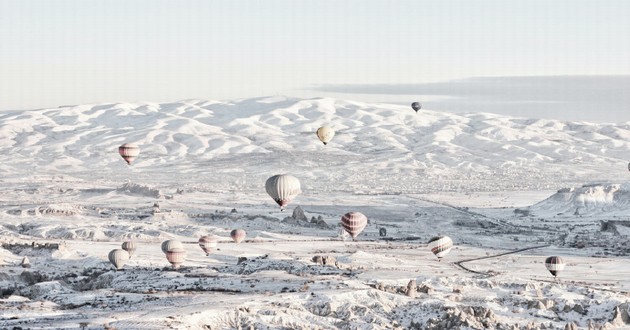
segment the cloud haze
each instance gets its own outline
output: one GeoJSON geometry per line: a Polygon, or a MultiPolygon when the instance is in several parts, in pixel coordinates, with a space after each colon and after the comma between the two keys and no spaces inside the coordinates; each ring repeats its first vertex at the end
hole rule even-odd
{"type": "Polygon", "coordinates": [[[630,121],[630,75],[591,75],[587,76],[524,76],[478,77],[442,82],[411,84],[363,84],[323,85],[313,88],[318,91],[346,94],[365,94],[394,96],[398,95],[417,96],[426,108],[456,112],[488,112],[525,117],[604,122],[613,122],[630,121]]]}

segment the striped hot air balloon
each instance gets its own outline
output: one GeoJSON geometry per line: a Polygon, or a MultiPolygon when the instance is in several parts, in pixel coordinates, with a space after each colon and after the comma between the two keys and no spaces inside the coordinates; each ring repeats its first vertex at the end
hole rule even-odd
{"type": "Polygon", "coordinates": [[[169,250],[166,254],[167,259],[172,265],[173,269],[178,269],[183,263],[186,259],[186,251],[182,249],[172,249],[174,250],[169,250]]]}
{"type": "Polygon", "coordinates": [[[341,223],[346,232],[348,232],[354,240],[365,228],[367,225],[368,220],[366,216],[359,212],[350,212],[345,214],[341,218],[341,223]]]}
{"type": "Polygon", "coordinates": [[[242,229],[235,229],[231,231],[230,235],[234,242],[238,244],[239,243],[245,239],[246,235],[246,231],[242,229]]]}
{"type": "Polygon", "coordinates": [[[130,257],[133,256],[133,255],[136,250],[136,246],[134,242],[132,241],[126,241],[122,243],[122,249],[128,252],[130,257]]]}
{"type": "Polygon", "coordinates": [[[436,256],[440,260],[447,254],[448,254],[453,246],[453,242],[451,238],[447,236],[437,236],[430,239],[428,243],[429,248],[436,256]]]}
{"type": "Polygon", "coordinates": [[[280,207],[281,210],[284,210],[284,207],[294,198],[301,193],[301,188],[299,180],[293,176],[286,174],[280,175],[275,175],[267,179],[265,185],[266,191],[274,200],[280,207]]]}
{"type": "Polygon", "coordinates": [[[198,243],[201,248],[206,254],[206,255],[210,255],[216,248],[218,243],[217,239],[211,236],[203,236],[199,239],[198,243]]]}
{"type": "Polygon", "coordinates": [[[558,256],[551,256],[545,259],[545,266],[548,271],[556,278],[559,273],[559,272],[563,270],[565,266],[565,262],[564,259],[558,256]]]}
{"type": "Polygon", "coordinates": [[[113,264],[116,269],[116,270],[120,270],[129,259],[130,257],[128,252],[124,250],[120,249],[115,249],[111,251],[110,251],[108,255],[108,257],[109,261],[113,264]]]}
{"type": "Polygon", "coordinates": [[[136,144],[130,143],[125,143],[119,147],[119,153],[121,156],[127,163],[129,166],[136,159],[139,154],[140,150],[138,146],[136,144]]]}
{"type": "Polygon", "coordinates": [[[335,134],[334,130],[328,126],[323,126],[318,129],[317,128],[316,134],[320,140],[324,145],[328,145],[326,144],[331,141],[335,134]]]}
{"type": "Polygon", "coordinates": [[[166,254],[168,251],[177,249],[180,250],[184,250],[183,244],[180,241],[176,240],[167,240],[162,243],[161,248],[162,252],[166,254]]]}

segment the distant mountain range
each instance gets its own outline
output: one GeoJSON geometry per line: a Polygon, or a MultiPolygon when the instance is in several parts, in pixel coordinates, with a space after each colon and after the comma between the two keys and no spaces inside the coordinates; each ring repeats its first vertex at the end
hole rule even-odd
{"type": "Polygon", "coordinates": [[[303,99],[280,97],[263,97],[228,101],[188,100],[170,103],[122,103],[87,105],[0,113],[0,171],[5,179],[16,179],[25,175],[62,175],[86,179],[95,176],[114,179],[152,180],[157,172],[166,173],[176,181],[203,176],[209,185],[215,183],[223,189],[236,189],[258,186],[268,175],[289,172],[302,179],[306,189],[310,187],[319,191],[342,190],[381,193],[411,193],[440,190],[457,191],[527,189],[554,189],[594,181],[625,181],[630,175],[627,166],[630,156],[630,123],[610,124],[519,118],[487,113],[457,114],[422,109],[417,113],[407,106],[365,103],[327,98],[303,99]],[[129,168],[118,155],[117,148],[126,141],[140,145],[141,155],[129,168]],[[329,125],[337,132],[333,140],[325,147],[314,134],[321,125],[329,125]]]}

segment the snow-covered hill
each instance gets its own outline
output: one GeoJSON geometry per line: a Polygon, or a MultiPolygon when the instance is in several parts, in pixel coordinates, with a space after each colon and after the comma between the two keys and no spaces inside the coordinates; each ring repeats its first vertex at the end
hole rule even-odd
{"type": "Polygon", "coordinates": [[[611,213],[627,211],[630,207],[630,184],[611,184],[591,183],[575,188],[563,188],[548,198],[532,206],[532,209],[538,212],[549,211],[559,213],[569,213],[577,215],[611,214],[611,213]]]}
{"type": "Polygon", "coordinates": [[[462,115],[428,110],[413,111],[409,106],[370,104],[326,98],[294,99],[283,97],[266,97],[222,102],[190,100],[172,103],[126,103],[73,106],[49,109],[0,113],[0,152],[5,156],[0,166],[4,177],[18,177],[41,173],[90,177],[145,176],[149,181],[156,172],[169,173],[173,181],[187,180],[192,173],[206,177],[208,182],[220,186],[228,180],[234,188],[247,189],[256,187],[270,174],[290,172],[304,180],[305,185],[320,190],[375,191],[388,193],[438,191],[534,189],[554,189],[595,180],[611,181],[628,174],[627,163],[630,156],[630,123],[608,124],[515,118],[484,113],[462,115]],[[117,147],[126,141],[140,144],[141,154],[130,170],[118,156],[117,147]],[[326,123],[338,132],[329,146],[322,145],[315,136],[315,129],[326,123]],[[232,166],[235,159],[239,167],[232,166]]]}

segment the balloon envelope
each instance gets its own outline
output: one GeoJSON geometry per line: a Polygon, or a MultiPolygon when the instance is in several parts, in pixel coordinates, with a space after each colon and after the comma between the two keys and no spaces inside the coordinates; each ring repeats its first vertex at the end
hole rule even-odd
{"type": "Polygon", "coordinates": [[[246,236],[246,231],[242,229],[235,229],[233,230],[232,230],[230,235],[234,242],[238,244],[239,243],[244,240],[244,239],[246,236]]]}
{"type": "Polygon", "coordinates": [[[168,251],[175,250],[184,250],[183,244],[180,241],[176,240],[167,240],[163,242],[161,246],[162,252],[166,254],[168,251]]]}
{"type": "Polygon", "coordinates": [[[559,274],[559,272],[563,270],[565,266],[565,262],[564,259],[558,256],[552,256],[545,259],[545,267],[549,270],[551,274],[555,277],[559,274]]]}
{"type": "Polygon", "coordinates": [[[334,130],[328,126],[321,126],[316,132],[316,134],[320,140],[324,145],[331,141],[335,134],[334,130]]]}
{"type": "Polygon", "coordinates": [[[130,257],[133,255],[136,249],[136,246],[134,242],[132,241],[126,241],[122,243],[122,249],[128,252],[130,257]]]}
{"type": "Polygon", "coordinates": [[[129,254],[127,251],[120,249],[115,249],[111,251],[110,251],[108,255],[109,260],[114,266],[117,270],[120,270],[129,259],[129,254]]]}
{"type": "Polygon", "coordinates": [[[417,111],[421,109],[421,104],[418,102],[413,102],[411,105],[412,109],[417,112],[417,111]]]}
{"type": "Polygon", "coordinates": [[[218,243],[217,239],[211,236],[203,236],[199,239],[198,243],[202,250],[208,255],[213,252],[216,248],[218,243]]]}
{"type": "Polygon", "coordinates": [[[430,239],[428,243],[429,249],[440,259],[450,252],[450,251],[453,246],[453,242],[451,238],[447,236],[437,236],[430,239]]]}
{"type": "Polygon", "coordinates": [[[121,156],[127,163],[129,165],[136,159],[139,154],[139,148],[136,144],[130,143],[125,143],[119,147],[119,153],[121,156]]]}
{"type": "Polygon", "coordinates": [[[169,250],[166,254],[167,259],[172,265],[174,269],[178,269],[180,266],[186,259],[186,251],[182,249],[175,249],[173,250],[169,250]]]}
{"type": "Polygon", "coordinates": [[[299,180],[293,176],[286,174],[281,175],[275,175],[267,179],[265,185],[267,193],[273,198],[280,207],[282,211],[286,205],[296,196],[301,193],[301,188],[299,180]]]}
{"type": "Polygon", "coordinates": [[[351,236],[354,240],[365,228],[368,220],[366,216],[359,212],[349,212],[342,216],[341,221],[343,227],[351,236]]]}

